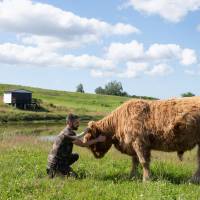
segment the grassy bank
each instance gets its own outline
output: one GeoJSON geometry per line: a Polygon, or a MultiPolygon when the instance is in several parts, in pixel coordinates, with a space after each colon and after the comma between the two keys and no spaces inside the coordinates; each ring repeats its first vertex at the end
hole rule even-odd
{"type": "Polygon", "coordinates": [[[117,199],[124,200],[130,199],[151,200],[168,200],[172,199],[191,200],[196,200],[200,199],[200,187],[197,185],[189,184],[187,181],[192,174],[196,167],[195,153],[194,151],[186,153],[183,162],[178,161],[176,154],[171,153],[169,154],[157,152],[153,152],[153,156],[151,168],[152,170],[152,181],[145,183],[141,182],[142,177],[140,168],[140,174],[136,179],[132,180],[128,179],[131,164],[130,157],[121,154],[113,148],[103,159],[95,160],[88,150],[79,148],[74,148],[80,155],[80,160],[73,166],[79,175],[79,179],[75,180],[72,178],[62,178],[58,177],[52,180],[47,179],[45,171],[47,155],[52,144],[47,142],[42,142],[31,136],[17,136],[5,138],[0,143],[0,190],[1,192],[0,199],[4,200],[9,199],[51,199],[58,200],[62,199],[69,200],[96,200],[102,199],[109,200],[117,199]]]}
{"type": "Polygon", "coordinates": [[[0,122],[22,121],[45,120],[60,120],[65,119],[67,113],[72,112],[77,114],[81,116],[81,118],[86,120],[93,119],[97,119],[103,117],[121,104],[129,98],[125,97],[109,96],[104,95],[88,94],[84,94],[80,93],[51,90],[13,85],[0,84],[0,122]],[[3,104],[2,97],[3,99],[3,92],[7,90],[11,90],[12,89],[24,89],[32,91],[33,95],[33,98],[39,99],[41,102],[41,110],[37,111],[26,111],[18,109],[8,105],[3,104]]]}

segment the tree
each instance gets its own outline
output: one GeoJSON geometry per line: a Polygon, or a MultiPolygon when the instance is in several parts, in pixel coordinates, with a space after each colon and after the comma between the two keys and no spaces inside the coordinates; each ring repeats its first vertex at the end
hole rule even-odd
{"type": "Polygon", "coordinates": [[[182,97],[191,97],[196,95],[190,92],[188,92],[186,93],[181,94],[182,97]]]}
{"type": "Polygon", "coordinates": [[[129,97],[131,96],[125,91],[124,91],[120,94],[122,95],[120,96],[129,97]]]}
{"type": "Polygon", "coordinates": [[[121,82],[113,81],[109,82],[105,85],[105,88],[99,87],[95,89],[95,93],[98,94],[114,95],[117,96],[129,96],[127,92],[123,91],[123,88],[121,82]]]}
{"type": "Polygon", "coordinates": [[[123,88],[121,82],[113,81],[110,82],[105,85],[105,93],[108,95],[112,95],[121,96],[123,91],[123,88]]]}
{"type": "Polygon", "coordinates": [[[83,85],[80,83],[76,88],[76,92],[84,93],[83,85]]]}
{"type": "Polygon", "coordinates": [[[98,94],[105,94],[105,89],[101,88],[103,87],[99,87],[95,89],[95,93],[98,94]]]}
{"type": "Polygon", "coordinates": [[[105,88],[99,87],[96,88],[95,91],[96,94],[100,94],[111,95],[120,96],[136,98],[143,99],[147,99],[156,100],[159,98],[150,97],[146,96],[142,96],[130,95],[125,91],[123,91],[123,88],[121,82],[117,82],[116,80],[114,81],[108,82],[105,86],[105,88]]]}

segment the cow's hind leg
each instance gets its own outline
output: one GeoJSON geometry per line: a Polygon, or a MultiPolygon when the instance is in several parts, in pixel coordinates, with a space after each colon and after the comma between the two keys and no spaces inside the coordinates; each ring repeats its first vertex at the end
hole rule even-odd
{"type": "Polygon", "coordinates": [[[139,160],[136,154],[135,153],[132,157],[132,167],[130,175],[130,178],[132,178],[136,176],[139,162],[139,160]]]}
{"type": "Polygon", "coordinates": [[[195,173],[192,177],[190,181],[193,183],[197,183],[200,184],[200,144],[198,145],[197,156],[197,163],[198,167],[196,172],[195,173]]]}
{"type": "Polygon", "coordinates": [[[134,148],[137,155],[139,159],[140,164],[142,165],[143,171],[143,181],[146,181],[150,179],[150,149],[146,147],[141,143],[137,141],[134,144],[134,148]]]}

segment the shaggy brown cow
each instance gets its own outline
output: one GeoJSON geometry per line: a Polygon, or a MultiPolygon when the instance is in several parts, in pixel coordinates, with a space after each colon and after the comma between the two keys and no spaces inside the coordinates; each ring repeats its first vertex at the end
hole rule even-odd
{"type": "Polygon", "coordinates": [[[103,157],[113,144],[121,152],[130,155],[132,158],[132,165],[131,176],[135,175],[138,164],[140,163],[143,168],[143,180],[145,181],[149,179],[150,173],[149,169],[151,150],[157,150],[169,152],[177,151],[179,156],[182,157],[183,152],[191,149],[198,145],[198,168],[191,180],[194,182],[200,182],[200,97],[193,97],[189,98],[185,98],[166,100],[149,101],[143,100],[131,100],[124,103],[109,115],[102,119],[96,122],[92,121],[88,123],[88,130],[84,138],[85,142],[101,135],[106,136],[105,142],[92,145],[90,148],[96,158],[100,158],[103,157]]]}

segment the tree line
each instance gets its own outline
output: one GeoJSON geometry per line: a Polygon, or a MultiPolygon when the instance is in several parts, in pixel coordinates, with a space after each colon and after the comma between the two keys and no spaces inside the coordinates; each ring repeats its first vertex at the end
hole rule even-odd
{"type": "MultiPolygon", "coordinates": [[[[103,95],[107,95],[122,96],[135,98],[148,99],[158,99],[153,97],[143,96],[131,95],[129,94],[125,91],[123,89],[122,83],[115,80],[116,81],[111,81],[107,83],[104,87],[104,88],[100,86],[95,89],[95,93],[98,94],[103,95]]],[[[76,88],[76,92],[85,93],[84,88],[82,83],[80,83],[76,88]]],[[[196,95],[191,92],[181,93],[181,97],[191,97],[196,95]]]]}
{"type": "MultiPolygon", "coordinates": [[[[104,95],[111,95],[118,96],[131,97],[135,98],[150,99],[157,99],[157,98],[145,96],[141,96],[131,95],[129,94],[125,91],[123,89],[122,83],[115,80],[116,81],[111,81],[109,82],[103,87],[100,86],[95,89],[95,93],[97,94],[104,95]]],[[[84,93],[85,92],[83,86],[83,85],[81,82],[76,88],[76,92],[84,93]]]]}

